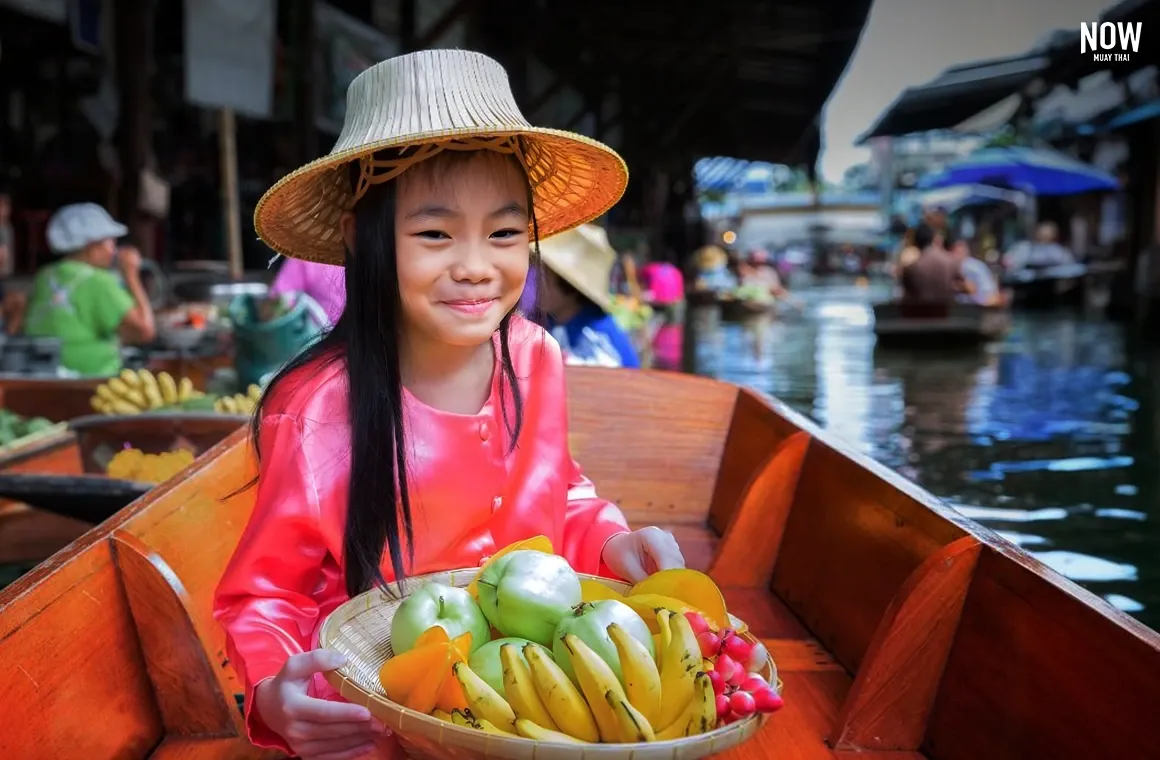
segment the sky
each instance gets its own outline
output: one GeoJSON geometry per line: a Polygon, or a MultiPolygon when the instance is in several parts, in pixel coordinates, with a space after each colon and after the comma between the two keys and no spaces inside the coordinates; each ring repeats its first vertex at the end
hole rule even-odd
{"type": "Polygon", "coordinates": [[[905,88],[930,81],[951,65],[1026,52],[1050,31],[1059,28],[1077,30],[1081,22],[1098,20],[1099,13],[1116,3],[1105,0],[875,0],[861,39],[844,76],[831,97],[823,117],[823,151],[820,161],[822,175],[828,181],[839,182],[846,168],[869,159],[869,148],[855,148],[854,143],[905,88]]]}

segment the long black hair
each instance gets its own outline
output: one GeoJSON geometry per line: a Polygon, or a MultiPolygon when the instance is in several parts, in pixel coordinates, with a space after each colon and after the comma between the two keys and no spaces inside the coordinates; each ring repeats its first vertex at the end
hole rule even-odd
{"type": "MultiPolygon", "coordinates": [[[[349,385],[350,471],[348,502],[343,542],[344,582],[351,597],[375,586],[387,587],[381,568],[384,552],[388,553],[397,585],[404,579],[414,556],[411,505],[408,487],[400,352],[402,316],[402,303],[398,278],[395,227],[397,184],[394,180],[371,186],[354,207],[354,250],[345,251],[346,306],[332,328],[286,365],[273,377],[256,409],[250,427],[256,451],[265,402],[287,376],[310,365],[320,369],[336,361],[344,362],[349,385]]],[[[499,327],[501,375],[499,397],[504,421],[514,449],[523,425],[522,400],[508,341],[514,310],[503,317],[499,327]]],[[[479,154],[474,152],[444,151],[407,170],[443,173],[479,154]]],[[[538,229],[535,218],[531,183],[526,190],[531,232],[529,276],[539,271],[538,229]]],[[[352,189],[357,184],[358,164],[349,167],[352,189]]],[[[388,160],[399,154],[384,151],[375,157],[388,160]]]]}

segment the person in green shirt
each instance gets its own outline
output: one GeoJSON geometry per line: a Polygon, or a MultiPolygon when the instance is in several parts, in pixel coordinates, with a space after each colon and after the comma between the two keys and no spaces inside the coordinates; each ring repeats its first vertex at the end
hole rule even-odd
{"type": "Polygon", "coordinates": [[[50,250],[64,258],[41,269],[34,280],[25,320],[25,334],[34,337],[52,337],[61,339],[61,362],[65,368],[81,375],[102,377],[117,374],[122,367],[119,343],[147,343],[155,337],[154,313],[140,279],[140,253],[128,246],[117,250],[116,239],[125,235],[128,228],[114,220],[103,207],[92,202],[61,207],[48,222],[46,235],[50,250]],[[124,286],[110,270],[115,260],[124,286]]]}

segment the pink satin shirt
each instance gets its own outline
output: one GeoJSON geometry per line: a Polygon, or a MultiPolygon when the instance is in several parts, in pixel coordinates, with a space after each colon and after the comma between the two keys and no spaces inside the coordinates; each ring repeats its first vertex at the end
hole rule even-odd
{"type": "MultiPolygon", "coordinates": [[[[414,575],[474,566],[507,544],[542,533],[578,572],[612,576],[602,561],[603,547],[610,537],[629,530],[620,509],[598,496],[569,453],[563,359],[558,344],[540,328],[518,317],[511,328],[511,354],[523,402],[523,428],[514,451],[499,402],[500,370],[498,362],[490,396],[477,415],[452,414],[428,407],[404,390],[406,441],[414,540],[414,575]]],[[[255,684],[277,674],[290,655],[317,648],[319,627],[328,614],[348,599],[343,582],[342,548],[349,479],[349,434],[345,366],[336,361],[327,367],[304,367],[281,384],[263,412],[260,440],[261,467],[254,510],[216,592],[213,614],[226,630],[228,655],[245,686],[246,723],[253,744],[289,750],[283,739],[264,725],[252,707],[255,684]]],[[[309,689],[313,697],[341,699],[319,674],[309,689]]],[[[381,567],[388,582],[394,578],[388,558],[381,567]]]]}

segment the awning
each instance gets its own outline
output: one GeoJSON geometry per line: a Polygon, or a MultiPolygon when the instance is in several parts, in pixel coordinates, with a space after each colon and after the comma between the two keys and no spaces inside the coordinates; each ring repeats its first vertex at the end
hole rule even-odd
{"type": "Polygon", "coordinates": [[[859,139],[860,144],[874,137],[902,135],[954,128],[1023,89],[1049,66],[1051,59],[1044,54],[1034,53],[952,67],[927,84],[906,89],[870,130],[859,139]]]}

